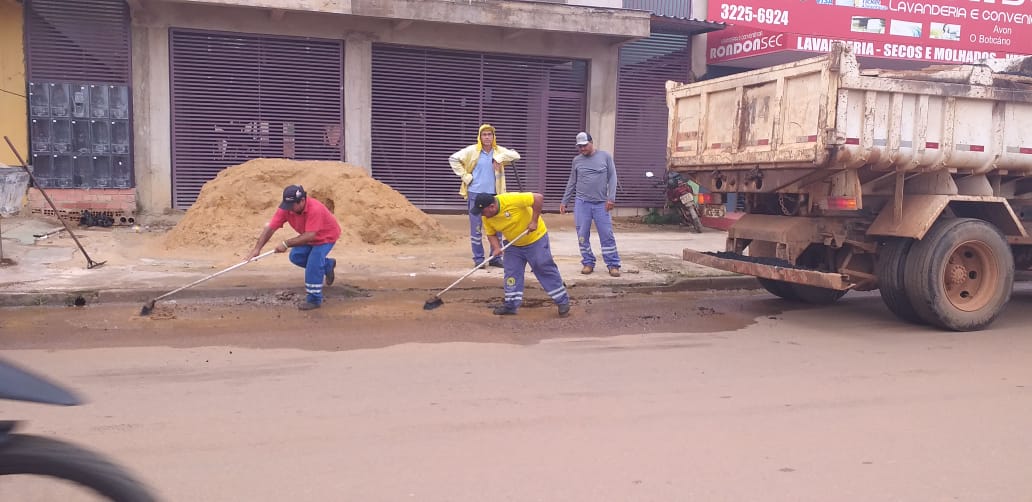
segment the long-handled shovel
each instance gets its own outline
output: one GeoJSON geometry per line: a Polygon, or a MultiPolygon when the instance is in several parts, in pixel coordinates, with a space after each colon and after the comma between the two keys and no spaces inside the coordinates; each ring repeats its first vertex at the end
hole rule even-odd
{"type": "MultiPolygon", "coordinates": [[[[425,302],[423,309],[426,310],[431,310],[443,305],[444,301],[440,297],[446,292],[479,269],[485,266],[492,259],[489,257],[441,291],[433,296],[425,302]]],[[[528,233],[530,229],[526,229],[514,239],[510,241],[502,247],[502,252],[503,251],[528,233]]]]}
{"type": "Polygon", "coordinates": [[[33,185],[43,196],[54,212],[55,217],[60,221],[82,253],[87,261],[87,269],[92,269],[104,265],[106,261],[97,262],[92,259],[78,239],[68,226],[64,219],[60,217],[59,210],[42,186],[38,183],[33,174],[8,136],[3,136],[5,140],[21,166],[29,176],[33,185]]]}
{"type": "Polygon", "coordinates": [[[241,262],[186,285],[156,297],[148,302],[141,308],[140,315],[145,316],[149,315],[153,309],[157,301],[194,286],[224,274],[274,253],[276,250],[270,250],[255,257],[255,258],[241,262]]]}

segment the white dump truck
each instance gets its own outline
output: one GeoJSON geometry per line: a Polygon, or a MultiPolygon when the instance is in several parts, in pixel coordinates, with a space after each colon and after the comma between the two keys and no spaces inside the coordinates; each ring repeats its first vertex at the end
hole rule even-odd
{"type": "Polygon", "coordinates": [[[836,44],[828,55],[691,84],[667,83],[669,115],[668,168],[686,175],[710,192],[702,203],[721,203],[723,194],[734,193],[745,199],[745,215],[729,229],[725,253],[701,253],[686,248],[684,260],[756,277],[770,293],[786,299],[814,303],[832,303],[851,290],[879,290],[888,309],[905,321],[961,331],[981,329],[992,323],[1010,299],[1016,271],[1032,269],[1032,237],[1024,220],[1032,205],[1032,78],[1020,74],[1032,64],[1032,58],[1012,61],[1008,71],[994,71],[990,65],[937,66],[921,70],[899,71],[861,69],[849,46],[836,44]]]}

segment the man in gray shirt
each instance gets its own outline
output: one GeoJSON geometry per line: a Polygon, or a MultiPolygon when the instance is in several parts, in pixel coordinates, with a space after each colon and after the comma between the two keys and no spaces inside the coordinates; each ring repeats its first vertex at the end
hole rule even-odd
{"type": "Polygon", "coordinates": [[[620,260],[617,250],[610,211],[615,205],[617,178],[615,166],[612,156],[607,152],[595,149],[592,138],[587,132],[581,132],[575,137],[580,154],[573,159],[571,173],[559,208],[561,213],[565,213],[567,204],[575,191],[574,219],[582,258],[582,274],[589,274],[593,272],[596,260],[590,246],[590,230],[593,221],[599,235],[602,254],[610,275],[614,277],[620,277],[620,260]]]}

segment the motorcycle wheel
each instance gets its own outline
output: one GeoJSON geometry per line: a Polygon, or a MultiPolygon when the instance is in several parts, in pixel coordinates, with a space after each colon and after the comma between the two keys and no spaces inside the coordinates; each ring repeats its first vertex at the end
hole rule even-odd
{"type": "Polygon", "coordinates": [[[72,482],[87,488],[112,501],[125,502],[151,502],[157,500],[143,484],[135,479],[124,469],[97,453],[66,442],[42,437],[18,434],[10,434],[0,438],[0,475],[28,475],[52,477],[72,482]]]}
{"type": "Polygon", "coordinates": [[[680,212],[683,220],[688,226],[690,231],[694,233],[702,233],[702,228],[701,221],[695,208],[679,205],[680,212]]]}

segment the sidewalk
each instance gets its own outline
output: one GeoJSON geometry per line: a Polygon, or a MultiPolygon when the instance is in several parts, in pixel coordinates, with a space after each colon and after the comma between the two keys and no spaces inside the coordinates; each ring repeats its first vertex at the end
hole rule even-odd
{"type": "MultiPolygon", "coordinates": [[[[93,261],[107,261],[100,268],[87,269],[85,259],[65,230],[38,240],[37,235],[62,227],[54,219],[20,216],[2,220],[3,256],[16,264],[0,268],[0,306],[39,305],[69,305],[78,302],[143,302],[240,262],[246,250],[206,249],[201,242],[191,250],[167,250],[161,239],[176,220],[145,222],[139,227],[83,228],[71,227],[93,261]]],[[[668,285],[691,279],[695,289],[755,287],[755,280],[684,262],[680,254],[685,247],[705,251],[723,251],[727,233],[709,229],[698,235],[674,226],[649,226],[625,220],[616,223],[623,275],[618,278],[609,277],[599,254],[597,235],[593,235],[593,246],[599,261],[594,275],[580,275],[581,265],[572,215],[546,214],[552,251],[568,286],[627,287],[668,285]]],[[[412,290],[439,291],[472,268],[466,215],[433,215],[452,234],[439,245],[359,248],[340,243],[330,254],[338,259],[336,287],[350,287],[362,290],[412,290]]],[[[276,254],[176,294],[173,298],[228,297],[302,289],[303,273],[283,256],[276,254]]],[[[461,289],[501,287],[502,269],[490,268],[477,272],[457,286],[461,289]]],[[[286,235],[290,230],[281,230],[277,235],[286,235]]]]}

